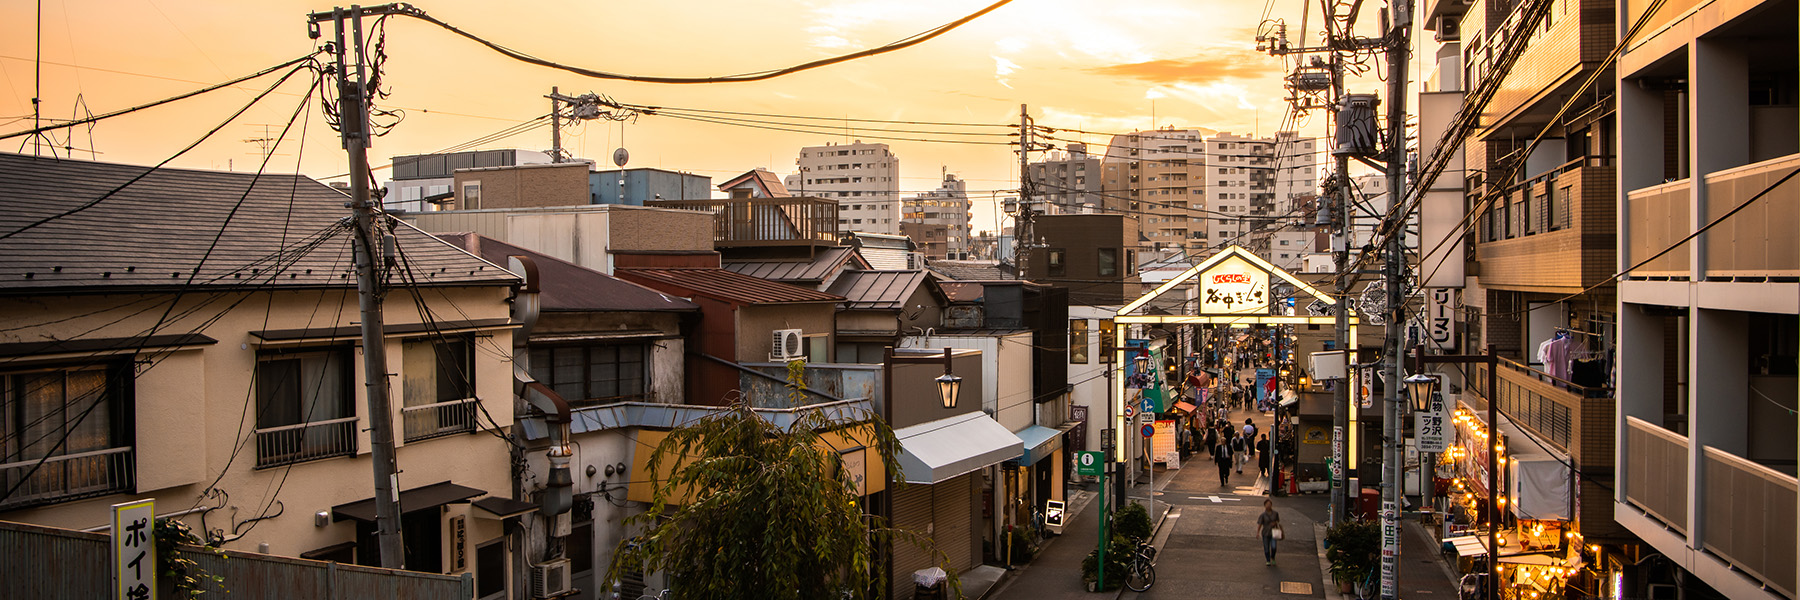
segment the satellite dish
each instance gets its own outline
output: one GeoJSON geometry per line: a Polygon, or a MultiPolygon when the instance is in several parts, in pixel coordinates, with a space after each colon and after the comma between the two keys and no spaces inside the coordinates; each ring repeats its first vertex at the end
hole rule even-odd
{"type": "Polygon", "coordinates": [[[626,149],[621,147],[615,150],[615,151],[612,155],[612,159],[615,165],[619,167],[622,167],[626,165],[629,159],[629,153],[626,149]]]}

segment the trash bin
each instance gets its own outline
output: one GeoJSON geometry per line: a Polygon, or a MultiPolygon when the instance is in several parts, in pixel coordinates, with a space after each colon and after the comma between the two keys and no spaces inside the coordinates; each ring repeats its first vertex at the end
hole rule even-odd
{"type": "Polygon", "coordinates": [[[936,567],[926,568],[914,572],[913,577],[915,584],[915,591],[914,598],[919,599],[948,600],[947,591],[947,574],[943,569],[936,567]]]}

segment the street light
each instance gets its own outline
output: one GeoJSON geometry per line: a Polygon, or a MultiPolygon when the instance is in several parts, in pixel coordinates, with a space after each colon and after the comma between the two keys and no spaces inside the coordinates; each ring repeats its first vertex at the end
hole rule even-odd
{"type": "MultiPolygon", "coordinates": [[[[962,378],[950,372],[950,362],[946,359],[945,366],[946,372],[935,379],[939,389],[942,406],[947,409],[956,408],[959,395],[962,378]]],[[[946,355],[950,354],[946,350],[946,355]]]]}
{"type": "MultiPolygon", "coordinates": [[[[1416,346],[1414,359],[1419,371],[1423,371],[1426,364],[1482,364],[1486,366],[1485,400],[1487,416],[1484,432],[1477,430],[1484,443],[1499,435],[1495,430],[1498,415],[1496,394],[1499,360],[1494,346],[1490,344],[1482,355],[1425,355],[1423,346],[1416,346]]],[[[1497,493],[1498,455],[1505,450],[1499,443],[1488,445],[1487,492],[1490,500],[1483,507],[1484,517],[1487,527],[1489,565],[1485,583],[1485,599],[1496,600],[1499,581],[1499,548],[1501,544],[1497,534],[1498,517],[1495,504],[1505,504],[1505,498],[1497,493]]]]}
{"type": "Polygon", "coordinates": [[[1423,412],[1430,409],[1431,397],[1436,386],[1436,378],[1422,373],[1418,373],[1408,377],[1404,380],[1413,409],[1418,412],[1423,412]]]}

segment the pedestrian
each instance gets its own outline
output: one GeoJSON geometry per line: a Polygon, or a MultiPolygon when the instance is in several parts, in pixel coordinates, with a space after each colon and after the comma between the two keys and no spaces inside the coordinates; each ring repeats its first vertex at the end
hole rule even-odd
{"type": "Polygon", "coordinates": [[[1259,515],[1257,522],[1267,565],[1272,566],[1274,562],[1277,542],[1284,537],[1278,511],[1274,511],[1272,499],[1265,499],[1263,512],[1259,515]]]}
{"type": "Polygon", "coordinates": [[[1218,468],[1219,476],[1222,488],[1228,485],[1232,459],[1228,442],[1222,442],[1213,449],[1213,459],[1218,468]]]}
{"type": "Polygon", "coordinates": [[[1254,438],[1258,430],[1251,418],[1246,418],[1242,430],[1244,435],[1249,438],[1254,438]]]}
{"type": "Polygon", "coordinates": [[[1215,450],[1219,442],[1219,433],[1216,427],[1206,427],[1205,445],[1208,452],[1216,458],[1215,450]]]}
{"type": "Polygon", "coordinates": [[[1250,442],[1240,435],[1236,435],[1235,431],[1232,440],[1233,445],[1232,450],[1237,473],[1242,475],[1243,471],[1242,466],[1247,460],[1245,454],[1250,442]]]}
{"type": "Polygon", "coordinates": [[[1270,452],[1271,448],[1271,443],[1268,439],[1267,434],[1262,434],[1256,444],[1256,449],[1258,456],[1259,474],[1265,476],[1269,473],[1271,466],[1272,456],[1270,452]]]}

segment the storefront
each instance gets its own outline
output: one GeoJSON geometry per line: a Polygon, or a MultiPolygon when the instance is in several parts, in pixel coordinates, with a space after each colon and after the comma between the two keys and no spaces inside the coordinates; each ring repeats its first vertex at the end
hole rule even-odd
{"type": "Polygon", "coordinates": [[[1457,442],[1441,456],[1441,463],[1452,475],[1444,505],[1443,543],[1458,554],[1458,569],[1465,573],[1480,572],[1491,555],[1498,555],[1499,598],[1514,600],[1542,600],[1590,596],[1572,584],[1594,582],[1594,578],[1582,578],[1583,568],[1592,563],[1592,549],[1583,543],[1574,503],[1575,474],[1567,457],[1532,437],[1502,415],[1495,428],[1498,439],[1491,439],[1484,419],[1486,412],[1460,401],[1454,419],[1457,442]],[[1496,535],[1499,553],[1490,552],[1488,528],[1483,521],[1487,503],[1493,501],[1499,522],[1496,535]],[[1496,492],[1487,489],[1489,468],[1495,468],[1496,492]]]}

